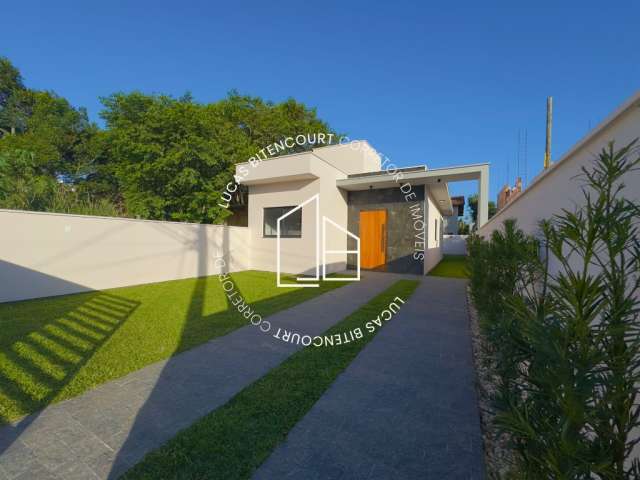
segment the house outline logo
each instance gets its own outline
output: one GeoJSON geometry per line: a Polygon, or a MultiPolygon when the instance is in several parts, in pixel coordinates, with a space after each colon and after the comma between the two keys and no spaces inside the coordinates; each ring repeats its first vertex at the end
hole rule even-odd
{"type": "Polygon", "coordinates": [[[320,194],[317,193],[277,219],[276,242],[276,257],[277,287],[319,287],[320,277],[324,281],[360,281],[360,238],[341,226],[331,219],[326,216],[322,215],[322,222],[320,219],[320,208],[319,204],[320,194]],[[312,277],[296,277],[297,282],[303,283],[282,283],[281,278],[281,222],[290,215],[313,202],[315,203],[315,248],[315,275],[312,277]],[[327,277],[326,266],[327,258],[327,254],[354,254],[357,256],[355,277],[327,277]],[[356,240],[356,250],[327,250],[326,245],[326,232],[328,224],[356,240]],[[322,276],[320,276],[320,265],[322,265],[322,276]]]}

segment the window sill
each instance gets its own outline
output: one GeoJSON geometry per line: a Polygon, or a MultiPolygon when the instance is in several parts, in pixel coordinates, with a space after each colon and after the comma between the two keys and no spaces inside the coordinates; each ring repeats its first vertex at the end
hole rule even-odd
{"type": "MultiPolygon", "coordinates": [[[[302,236],[301,235],[295,236],[297,235],[281,235],[280,238],[302,238],[302,236]]],[[[263,235],[262,239],[263,238],[267,239],[272,238],[274,239],[277,238],[277,235],[263,235]]]]}

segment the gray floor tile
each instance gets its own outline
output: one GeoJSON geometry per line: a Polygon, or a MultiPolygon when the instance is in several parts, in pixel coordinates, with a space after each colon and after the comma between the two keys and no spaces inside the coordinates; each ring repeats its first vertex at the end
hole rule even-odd
{"type": "Polygon", "coordinates": [[[466,285],[465,281],[427,277],[400,311],[364,349],[257,471],[254,479],[278,479],[291,472],[320,472],[321,478],[325,478],[412,479],[482,479],[484,470],[482,445],[468,317],[465,305],[466,285]]]}
{"type": "MultiPolygon", "coordinates": [[[[254,327],[249,325],[208,343],[110,382],[80,396],[49,407],[42,411],[0,429],[0,477],[38,479],[57,478],[116,478],[151,450],[155,449],[206,414],[225,403],[242,389],[261,377],[301,347],[284,343],[260,332],[254,327]]],[[[363,276],[363,281],[351,284],[268,317],[274,327],[288,325],[310,335],[319,334],[358,308],[402,276],[372,274],[363,276]]],[[[339,469],[325,467],[331,478],[338,478],[339,469]]]]}

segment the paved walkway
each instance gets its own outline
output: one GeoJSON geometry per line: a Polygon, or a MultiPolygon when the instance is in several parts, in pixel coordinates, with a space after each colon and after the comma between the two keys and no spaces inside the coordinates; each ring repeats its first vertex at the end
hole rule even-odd
{"type": "Polygon", "coordinates": [[[461,280],[425,277],[412,297],[341,375],[254,475],[254,480],[291,479],[322,480],[339,479],[484,479],[482,443],[475,389],[465,285],[461,280]]]}
{"type": "MultiPolygon", "coordinates": [[[[122,378],[103,385],[79,397],[53,405],[12,425],[0,428],[0,479],[38,480],[47,479],[82,480],[116,478],[151,450],[158,447],[201,417],[225,403],[238,392],[282,362],[299,347],[273,339],[252,326],[247,326],[165,361],[151,365],[122,378]]],[[[351,284],[269,317],[274,326],[290,327],[311,335],[319,334],[348,315],[402,276],[388,274],[365,274],[361,282],[351,284]]],[[[456,302],[464,302],[462,294],[456,302]]]]}

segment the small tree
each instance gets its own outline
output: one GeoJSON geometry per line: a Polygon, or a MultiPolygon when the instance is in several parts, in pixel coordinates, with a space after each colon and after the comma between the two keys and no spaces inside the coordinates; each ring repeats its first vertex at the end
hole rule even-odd
{"type": "Polygon", "coordinates": [[[468,235],[470,232],[470,227],[468,223],[461,219],[459,219],[458,222],[458,234],[461,235],[468,235]]]}
{"type": "MultiPolygon", "coordinates": [[[[470,215],[474,229],[477,229],[478,207],[478,196],[479,195],[475,194],[468,197],[467,201],[467,205],[470,215]]],[[[497,207],[494,201],[488,201],[488,218],[493,217],[497,212],[497,207]]]]}

